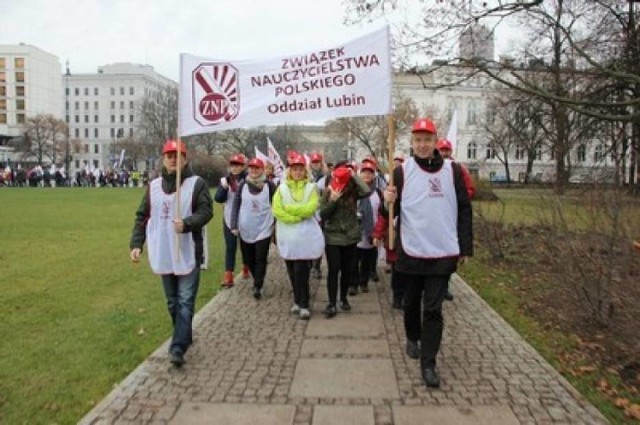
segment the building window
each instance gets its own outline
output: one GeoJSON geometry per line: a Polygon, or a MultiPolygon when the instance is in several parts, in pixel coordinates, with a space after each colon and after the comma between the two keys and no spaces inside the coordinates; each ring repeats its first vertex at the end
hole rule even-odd
{"type": "Polygon", "coordinates": [[[112,128],[110,130],[110,136],[111,138],[115,138],[115,130],[116,129],[112,128]]]}
{"type": "Polygon", "coordinates": [[[98,123],[99,121],[99,115],[94,115],[94,123],[98,123]]]}
{"type": "Polygon", "coordinates": [[[134,87],[130,87],[129,94],[133,96],[135,92],[134,89],[134,87]]]}
{"type": "Polygon", "coordinates": [[[472,142],[468,144],[467,149],[467,159],[474,160],[476,160],[477,156],[477,144],[474,142],[472,142]]]}
{"type": "Polygon", "coordinates": [[[124,87],[120,87],[120,95],[123,96],[125,95],[125,89],[124,87]]]}
{"type": "Polygon", "coordinates": [[[75,136],[75,138],[79,138],[80,136],[79,130],[77,127],[74,132],[75,136]]]}
{"type": "Polygon", "coordinates": [[[89,145],[87,144],[85,144],[83,145],[84,149],[84,153],[87,154],[89,153],[89,145]]]}
{"type": "Polygon", "coordinates": [[[89,88],[87,87],[85,88],[84,89],[84,95],[87,96],[89,95],[89,88]]]}
{"type": "Polygon", "coordinates": [[[115,101],[111,101],[111,110],[114,110],[115,108],[115,101]]]}
{"type": "Polygon", "coordinates": [[[0,99],[0,110],[5,110],[7,109],[6,104],[6,99],[0,99]]]}
{"type": "Polygon", "coordinates": [[[99,144],[94,144],[94,154],[99,154],[99,144]]]}
{"type": "Polygon", "coordinates": [[[24,113],[18,113],[20,114],[16,114],[16,119],[18,124],[24,124],[26,121],[26,117],[24,113]]]}
{"type": "Polygon", "coordinates": [[[96,86],[94,89],[94,95],[97,96],[99,95],[99,90],[96,86]]]}
{"type": "Polygon", "coordinates": [[[85,115],[84,117],[84,121],[85,123],[89,123],[90,122],[89,117],[89,115],[85,115]]]}
{"type": "Polygon", "coordinates": [[[115,96],[115,94],[116,92],[114,87],[112,87],[111,86],[110,91],[111,96],[115,96]]]}
{"type": "Polygon", "coordinates": [[[496,173],[495,171],[491,171],[489,174],[489,179],[490,181],[494,181],[496,177],[496,173]]]}
{"type": "Polygon", "coordinates": [[[100,129],[96,128],[94,130],[94,136],[96,139],[99,138],[99,130],[100,129]]]}
{"type": "Polygon", "coordinates": [[[68,115],[66,115],[65,120],[68,125],[70,121],[70,116],[68,115]]]}
{"type": "Polygon", "coordinates": [[[75,123],[79,123],[80,122],[80,118],[79,115],[75,115],[75,123]]]}
{"type": "Polygon", "coordinates": [[[16,109],[20,111],[26,110],[25,109],[25,100],[23,99],[17,99],[16,102],[16,109]]]}
{"type": "Polygon", "coordinates": [[[519,172],[518,176],[518,180],[521,184],[522,183],[526,181],[526,173],[524,172],[519,172]]]}
{"type": "Polygon", "coordinates": [[[6,73],[4,72],[0,72],[0,82],[6,82],[6,73]]]}
{"type": "Polygon", "coordinates": [[[111,115],[111,123],[115,123],[115,115],[111,115]]]}
{"type": "Polygon", "coordinates": [[[75,96],[79,96],[80,94],[79,88],[75,88],[74,91],[75,96]]]}
{"type": "Polygon", "coordinates": [[[5,58],[0,58],[0,69],[4,69],[6,66],[5,58]]]}
{"type": "Polygon", "coordinates": [[[14,61],[15,68],[20,69],[24,68],[25,62],[24,58],[17,57],[19,58],[15,58],[14,61]]]}
{"type": "Polygon", "coordinates": [[[525,151],[524,146],[520,145],[517,145],[515,151],[515,158],[516,160],[520,160],[524,159],[525,155],[525,151]]]}
{"type": "Polygon", "coordinates": [[[75,168],[78,169],[80,168],[80,164],[79,160],[75,160],[75,168]]]}
{"type": "Polygon", "coordinates": [[[129,118],[129,122],[132,123],[134,122],[134,115],[130,115],[129,118]]]}
{"type": "Polygon", "coordinates": [[[15,78],[16,82],[25,82],[25,76],[24,72],[16,72],[15,74],[15,78]]]}
{"type": "Polygon", "coordinates": [[[0,96],[6,96],[6,86],[2,85],[0,85],[0,96]]]}
{"type": "Polygon", "coordinates": [[[93,164],[94,168],[97,168],[95,169],[99,168],[99,161],[97,160],[93,160],[93,164]]]}
{"type": "Polygon", "coordinates": [[[94,110],[98,110],[99,108],[99,103],[98,101],[94,101],[94,110]]]}
{"type": "Polygon", "coordinates": [[[477,103],[475,100],[471,100],[468,105],[467,114],[467,125],[475,125],[477,121],[477,103]]]}
{"type": "Polygon", "coordinates": [[[487,108],[486,113],[486,123],[489,124],[494,124],[495,122],[496,114],[496,110],[495,106],[492,105],[487,108]]]}
{"type": "Polygon", "coordinates": [[[25,87],[23,86],[16,86],[16,96],[20,96],[24,97],[25,95],[25,87]]]}
{"type": "Polygon", "coordinates": [[[125,107],[125,103],[124,101],[120,101],[120,109],[124,109],[125,107]]]}
{"type": "Polygon", "coordinates": [[[594,162],[597,163],[605,159],[604,152],[604,146],[601,144],[599,144],[595,147],[594,152],[594,162]]]}
{"type": "Polygon", "coordinates": [[[65,95],[68,96],[69,96],[70,92],[69,88],[65,88],[65,95]]]}
{"type": "Polygon", "coordinates": [[[5,113],[0,113],[0,124],[6,124],[7,122],[7,114],[5,113]]]}
{"type": "Polygon", "coordinates": [[[80,109],[80,104],[77,100],[75,103],[75,109],[78,110],[80,109]]]}
{"type": "Polygon", "coordinates": [[[584,144],[582,144],[578,146],[576,154],[577,154],[577,161],[580,162],[585,162],[586,160],[586,145],[584,144]]]}
{"type": "Polygon", "coordinates": [[[488,145],[486,151],[486,159],[495,159],[496,155],[496,151],[495,150],[491,145],[488,145]]]}
{"type": "Polygon", "coordinates": [[[85,110],[89,110],[89,103],[90,102],[86,101],[84,103],[84,108],[85,110]]]}
{"type": "Polygon", "coordinates": [[[134,135],[134,131],[133,127],[129,129],[129,137],[133,137],[134,135]]]}
{"type": "Polygon", "coordinates": [[[134,101],[130,101],[129,104],[130,109],[134,109],[134,101]]]}
{"type": "Polygon", "coordinates": [[[534,160],[538,160],[538,161],[542,160],[542,148],[543,147],[539,146],[535,148],[535,153],[534,160]]]}
{"type": "Polygon", "coordinates": [[[451,122],[452,119],[455,111],[456,111],[457,107],[456,101],[455,100],[451,100],[448,105],[447,114],[448,121],[451,122]]]}
{"type": "Polygon", "coordinates": [[[84,130],[84,135],[85,139],[88,139],[89,137],[89,130],[90,129],[86,128],[84,130]]]}
{"type": "Polygon", "coordinates": [[[120,123],[124,123],[125,121],[125,117],[124,115],[120,115],[120,123]]]}

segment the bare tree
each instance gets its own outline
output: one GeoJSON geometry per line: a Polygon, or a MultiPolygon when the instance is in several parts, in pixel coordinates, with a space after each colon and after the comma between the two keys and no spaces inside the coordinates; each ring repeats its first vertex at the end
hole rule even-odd
{"type": "Polygon", "coordinates": [[[168,85],[157,91],[151,90],[138,106],[138,110],[140,117],[138,128],[139,142],[143,147],[143,153],[148,158],[158,156],[159,148],[165,140],[175,138],[177,134],[178,116],[178,88],[168,85]]]}
{"type": "MultiPolygon", "coordinates": [[[[371,155],[380,159],[388,157],[388,126],[386,116],[367,116],[365,117],[341,118],[328,122],[326,126],[328,132],[334,135],[337,135],[348,141],[353,140],[365,146],[371,155]]],[[[419,113],[418,109],[413,100],[398,93],[397,92],[394,101],[396,132],[399,133],[406,131],[417,117],[419,113]]]]}
{"type": "Polygon", "coordinates": [[[56,163],[59,157],[63,155],[63,146],[67,129],[66,123],[62,120],[56,119],[53,115],[47,114],[40,114],[33,117],[28,118],[23,130],[23,137],[18,139],[14,147],[20,152],[23,159],[35,158],[38,165],[42,166],[46,157],[52,163],[56,163]]]}

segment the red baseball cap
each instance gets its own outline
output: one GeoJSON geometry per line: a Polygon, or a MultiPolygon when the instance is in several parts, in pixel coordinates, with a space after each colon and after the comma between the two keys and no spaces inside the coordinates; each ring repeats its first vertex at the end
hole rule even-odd
{"type": "Polygon", "coordinates": [[[170,139],[165,142],[162,152],[163,155],[167,153],[173,152],[177,152],[178,151],[178,147],[179,145],[180,152],[186,156],[187,152],[186,146],[183,142],[170,139]]]}
{"type": "Polygon", "coordinates": [[[445,139],[439,139],[436,144],[436,148],[439,150],[446,149],[451,151],[452,149],[452,144],[449,140],[445,139]]]}
{"type": "Polygon", "coordinates": [[[251,167],[264,168],[264,163],[261,159],[257,158],[253,158],[248,162],[248,166],[251,167]]]}
{"type": "Polygon", "coordinates": [[[322,154],[318,153],[312,153],[310,156],[310,162],[314,163],[317,162],[322,162],[323,158],[322,154]]]}
{"type": "Polygon", "coordinates": [[[413,124],[412,129],[412,133],[422,132],[426,132],[435,134],[437,133],[435,124],[430,119],[424,118],[416,120],[413,124]]]}
{"type": "Polygon", "coordinates": [[[332,172],[330,186],[333,190],[338,191],[342,191],[351,179],[352,175],[350,170],[346,167],[342,166],[337,168],[332,172]]]}
{"type": "Polygon", "coordinates": [[[370,159],[369,160],[365,159],[364,159],[361,164],[360,167],[361,171],[365,170],[369,170],[375,173],[377,168],[375,162],[370,159]]]}
{"type": "Polygon", "coordinates": [[[230,157],[229,162],[230,164],[234,164],[245,165],[246,161],[246,159],[244,155],[240,153],[236,154],[235,154],[230,157]]]}
{"type": "Polygon", "coordinates": [[[289,166],[297,165],[301,165],[306,166],[306,160],[304,156],[295,151],[289,151],[287,155],[287,161],[289,166]]]}

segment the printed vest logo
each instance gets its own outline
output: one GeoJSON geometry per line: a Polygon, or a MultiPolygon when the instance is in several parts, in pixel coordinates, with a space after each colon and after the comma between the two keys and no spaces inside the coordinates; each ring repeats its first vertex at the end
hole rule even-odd
{"type": "Polygon", "coordinates": [[[203,63],[194,69],[192,76],[194,120],[203,126],[210,126],[232,121],[237,117],[240,111],[239,82],[239,71],[229,63],[203,63]]]}
{"type": "Polygon", "coordinates": [[[439,178],[435,177],[437,178],[430,178],[429,181],[429,197],[443,197],[444,195],[442,191],[442,184],[439,178]]]}

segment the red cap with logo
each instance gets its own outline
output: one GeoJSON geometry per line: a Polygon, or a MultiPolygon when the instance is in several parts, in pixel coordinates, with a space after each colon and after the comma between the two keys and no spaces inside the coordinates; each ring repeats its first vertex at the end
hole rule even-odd
{"type": "Polygon", "coordinates": [[[230,164],[234,164],[245,165],[246,161],[246,160],[245,156],[241,153],[237,153],[239,154],[235,154],[230,157],[229,162],[230,164]]]}
{"type": "Polygon", "coordinates": [[[439,150],[443,150],[444,149],[452,151],[452,145],[450,141],[446,139],[439,139],[436,144],[436,148],[439,150]]]}
{"type": "Polygon", "coordinates": [[[334,191],[342,191],[351,179],[352,176],[349,168],[343,166],[335,169],[332,173],[331,177],[331,181],[329,185],[334,191]]]}
{"type": "Polygon", "coordinates": [[[264,163],[261,159],[257,158],[252,158],[248,163],[248,167],[264,168],[264,163]]]}
{"type": "Polygon", "coordinates": [[[426,132],[435,134],[437,133],[435,124],[430,119],[422,118],[415,121],[412,128],[412,133],[422,132],[426,132]]]}
{"type": "Polygon", "coordinates": [[[377,165],[376,164],[373,160],[369,159],[364,159],[361,164],[360,167],[360,171],[369,170],[375,173],[377,169],[377,165]]]}
{"type": "Polygon", "coordinates": [[[310,162],[313,163],[322,162],[323,158],[322,154],[318,153],[312,153],[310,156],[310,162]]]}
{"type": "Polygon", "coordinates": [[[289,166],[297,165],[301,165],[306,166],[306,161],[304,156],[295,151],[289,151],[287,154],[287,161],[289,166]]]}
{"type": "Polygon", "coordinates": [[[187,152],[186,146],[183,142],[170,139],[165,142],[162,152],[163,155],[167,153],[173,152],[177,152],[178,151],[178,147],[179,145],[180,152],[186,156],[187,152]]]}

